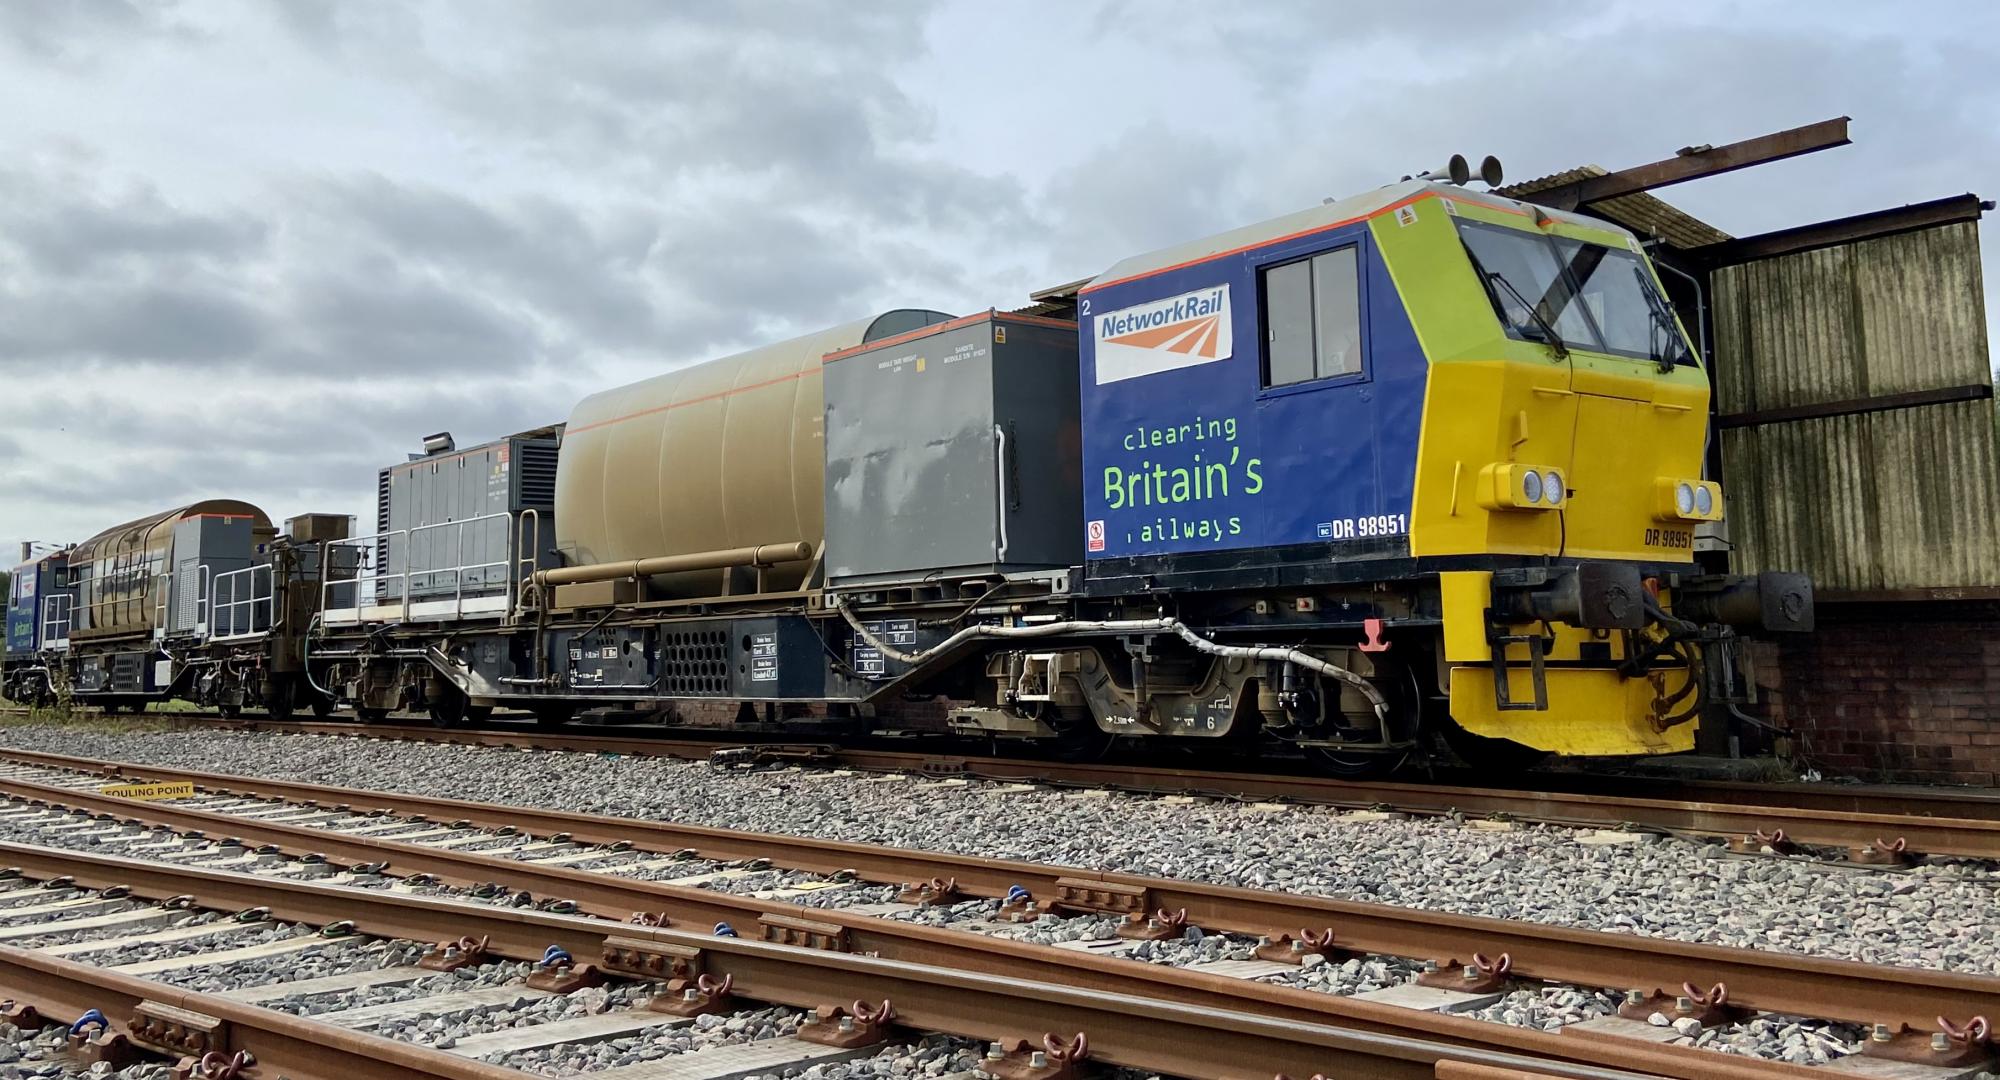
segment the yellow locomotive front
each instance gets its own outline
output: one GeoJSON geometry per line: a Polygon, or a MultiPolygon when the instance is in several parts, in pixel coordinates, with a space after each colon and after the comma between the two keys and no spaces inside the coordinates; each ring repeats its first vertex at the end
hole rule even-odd
{"type": "Polygon", "coordinates": [[[1409,528],[1411,554],[1442,566],[1462,561],[1479,568],[1439,571],[1442,630],[1439,674],[1456,724],[1473,734],[1576,756],[1658,753],[1690,749],[1702,706],[1718,693],[1717,650],[1728,649],[1735,625],[1792,631],[1811,627],[1810,586],[1798,574],[1739,579],[1700,573],[1694,565],[1696,527],[1724,518],[1722,488],[1702,476],[1710,398],[1707,376],[1642,247],[1629,233],[1597,220],[1447,188],[1434,196],[1437,210],[1397,225],[1378,221],[1375,230],[1430,363],[1409,528]]]}

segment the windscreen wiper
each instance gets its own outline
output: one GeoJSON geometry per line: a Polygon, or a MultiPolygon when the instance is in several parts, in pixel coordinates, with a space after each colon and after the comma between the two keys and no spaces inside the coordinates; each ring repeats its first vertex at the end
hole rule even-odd
{"type": "MultiPolygon", "coordinates": [[[[1508,292],[1521,306],[1543,337],[1543,342],[1551,349],[1555,362],[1568,359],[1569,351],[1566,343],[1554,327],[1526,297],[1501,273],[1486,269],[1471,245],[1465,244],[1465,249],[1472,266],[1479,275],[1491,299],[1497,299],[1493,294],[1493,287],[1496,282],[1508,292]]],[[[1526,329],[1515,325],[1514,329],[1526,329]]]]}
{"type": "Polygon", "coordinates": [[[1654,328],[1666,335],[1670,345],[1655,359],[1661,374],[1671,373],[1678,364],[1681,356],[1688,354],[1688,349],[1680,334],[1678,322],[1664,300],[1655,289],[1642,268],[1634,266],[1632,271],[1639,288],[1646,301],[1654,328]]]}
{"type": "Polygon", "coordinates": [[[1498,271],[1482,271],[1490,281],[1498,284],[1517,300],[1542,335],[1557,361],[1566,360],[1569,355],[1569,350],[1564,340],[1551,323],[1540,311],[1539,305],[1530,303],[1517,287],[1498,271]]]}

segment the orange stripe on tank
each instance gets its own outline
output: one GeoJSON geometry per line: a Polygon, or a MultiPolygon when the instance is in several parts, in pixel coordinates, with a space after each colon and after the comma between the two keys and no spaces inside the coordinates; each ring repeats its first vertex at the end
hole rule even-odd
{"type": "Polygon", "coordinates": [[[815,376],[822,373],[818,368],[788,374],[760,382],[654,407],[576,427],[566,429],[565,436],[593,430],[641,417],[651,415],[793,381],[806,376],[815,376]]]}

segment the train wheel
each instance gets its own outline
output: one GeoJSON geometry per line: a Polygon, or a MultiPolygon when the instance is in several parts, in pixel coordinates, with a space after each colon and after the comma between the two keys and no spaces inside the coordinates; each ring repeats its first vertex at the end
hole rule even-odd
{"type": "Polygon", "coordinates": [[[1408,758],[1408,751],[1369,752],[1340,750],[1316,747],[1310,749],[1309,756],[1318,770],[1341,779],[1361,780],[1385,777],[1395,772],[1408,758]]]}
{"type": "Polygon", "coordinates": [[[427,711],[433,726],[440,728],[458,727],[469,720],[480,719],[491,712],[490,707],[482,711],[477,707],[471,706],[466,695],[454,687],[446,687],[427,704],[427,711]]]}
{"type": "Polygon", "coordinates": [[[357,716],[364,724],[373,724],[380,723],[386,720],[389,714],[389,709],[364,707],[357,706],[356,711],[357,716]]]}
{"type": "Polygon", "coordinates": [[[290,676],[274,676],[267,687],[265,705],[267,713],[271,719],[281,721],[290,719],[295,709],[297,690],[296,682],[290,676]]]}
{"type": "Polygon", "coordinates": [[[1043,744],[1049,755],[1057,760],[1070,763],[1087,763],[1103,759],[1117,742],[1118,736],[1101,730],[1089,714],[1085,711],[1081,716],[1061,718],[1051,725],[1057,732],[1056,738],[1043,744]]]}
{"type": "Polygon", "coordinates": [[[309,695],[310,709],[316,718],[324,718],[329,716],[335,711],[336,703],[332,698],[313,690],[309,695]]]}
{"type": "MultiPolygon", "coordinates": [[[[240,718],[244,712],[241,702],[224,702],[218,704],[218,712],[222,717],[230,719],[240,718]]],[[[137,706],[137,710],[143,710],[144,706],[142,702],[137,706]]]]}

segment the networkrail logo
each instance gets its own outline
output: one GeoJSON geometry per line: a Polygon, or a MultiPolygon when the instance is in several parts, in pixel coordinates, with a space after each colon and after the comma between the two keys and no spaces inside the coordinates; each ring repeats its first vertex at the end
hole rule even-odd
{"type": "Polygon", "coordinates": [[[1096,383],[1100,385],[1227,359],[1232,353],[1232,325],[1229,286],[1221,285],[1094,316],[1094,328],[1096,383]]]}

